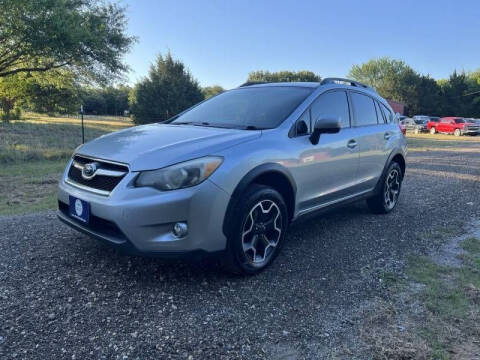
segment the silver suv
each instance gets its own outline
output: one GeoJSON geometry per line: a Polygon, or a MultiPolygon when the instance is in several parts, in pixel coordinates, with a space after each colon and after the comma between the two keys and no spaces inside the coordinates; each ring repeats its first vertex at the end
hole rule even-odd
{"type": "Polygon", "coordinates": [[[355,81],[333,78],[317,83],[277,83],[247,84],[223,93],[198,104],[162,124],[158,123],[130,128],[103,136],[83,145],[75,151],[59,184],[59,218],[70,226],[133,254],[168,256],[192,254],[217,254],[231,272],[253,274],[265,268],[279,254],[289,223],[330,206],[364,198],[374,213],[387,213],[393,210],[397,203],[405,170],[406,142],[389,104],[372,89],[355,81]]]}

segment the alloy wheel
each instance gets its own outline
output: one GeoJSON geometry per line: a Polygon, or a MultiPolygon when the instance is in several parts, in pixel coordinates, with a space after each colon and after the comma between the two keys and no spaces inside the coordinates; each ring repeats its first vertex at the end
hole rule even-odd
{"type": "Polygon", "coordinates": [[[394,208],[397,202],[400,191],[400,175],[398,169],[392,169],[388,175],[385,182],[385,190],[384,194],[385,204],[388,210],[390,210],[394,208]]]}
{"type": "Polygon", "coordinates": [[[267,262],[275,251],[281,237],[282,231],[282,215],[279,207],[273,200],[261,200],[252,207],[244,223],[242,233],[242,247],[246,258],[251,264],[258,265],[267,262]]]}

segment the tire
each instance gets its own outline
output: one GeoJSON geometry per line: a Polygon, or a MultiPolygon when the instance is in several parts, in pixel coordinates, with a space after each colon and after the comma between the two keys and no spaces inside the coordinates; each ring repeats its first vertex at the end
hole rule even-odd
{"type": "Polygon", "coordinates": [[[458,129],[455,129],[453,135],[454,133],[454,136],[458,137],[462,134],[461,133],[460,129],[456,128],[458,129]]]}
{"type": "Polygon", "coordinates": [[[431,133],[429,134],[433,134],[432,135],[436,133],[436,131],[435,127],[431,127],[429,132],[431,133]]]}
{"type": "Polygon", "coordinates": [[[387,170],[381,180],[381,187],[377,194],[366,200],[368,205],[368,206],[373,213],[378,214],[386,214],[392,211],[397,205],[401,189],[403,178],[403,174],[400,165],[396,162],[391,162],[387,170]]]}
{"type": "Polygon", "coordinates": [[[288,223],[288,214],[287,207],[280,193],[268,186],[253,184],[247,190],[236,205],[233,215],[235,219],[228,231],[226,255],[222,258],[222,266],[231,273],[245,275],[253,275],[265,269],[276,258],[283,244],[288,223]]]}

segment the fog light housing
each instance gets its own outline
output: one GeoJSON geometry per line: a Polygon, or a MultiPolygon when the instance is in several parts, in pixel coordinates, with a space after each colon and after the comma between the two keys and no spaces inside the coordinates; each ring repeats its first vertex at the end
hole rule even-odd
{"type": "Polygon", "coordinates": [[[173,227],[172,232],[174,236],[180,238],[186,236],[188,232],[188,227],[186,223],[182,222],[176,222],[173,227]]]}

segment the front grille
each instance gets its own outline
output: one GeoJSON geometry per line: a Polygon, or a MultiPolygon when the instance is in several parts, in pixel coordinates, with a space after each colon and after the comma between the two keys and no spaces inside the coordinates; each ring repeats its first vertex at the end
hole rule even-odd
{"type": "Polygon", "coordinates": [[[94,160],[77,155],[74,158],[68,173],[68,179],[75,184],[78,184],[87,187],[105,192],[111,192],[125,176],[128,172],[128,168],[123,165],[109,163],[98,160],[94,160]],[[97,165],[97,174],[90,179],[87,179],[82,176],[82,170],[78,167],[81,167],[88,163],[93,163],[94,161],[97,165]],[[117,172],[121,176],[101,175],[102,171],[117,172]]]}
{"type": "Polygon", "coordinates": [[[478,131],[480,128],[480,126],[472,125],[468,125],[470,126],[466,126],[465,129],[465,130],[470,131],[478,131]]]}

